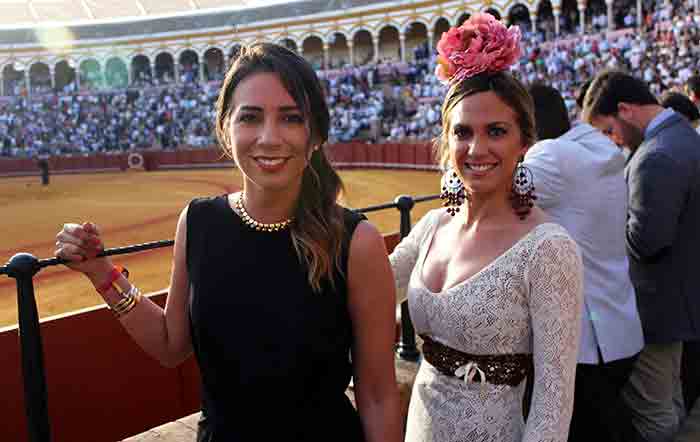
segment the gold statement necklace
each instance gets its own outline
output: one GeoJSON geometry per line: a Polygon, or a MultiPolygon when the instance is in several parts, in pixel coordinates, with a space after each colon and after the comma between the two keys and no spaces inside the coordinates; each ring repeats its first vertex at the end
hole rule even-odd
{"type": "Polygon", "coordinates": [[[236,200],[235,204],[236,208],[240,213],[241,217],[245,224],[256,231],[269,232],[277,232],[288,228],[292,222],[291,218],[278,223],[262,223],[257,221],[250,216],[244,207],[241,192],[241,194],[236,200]]]}

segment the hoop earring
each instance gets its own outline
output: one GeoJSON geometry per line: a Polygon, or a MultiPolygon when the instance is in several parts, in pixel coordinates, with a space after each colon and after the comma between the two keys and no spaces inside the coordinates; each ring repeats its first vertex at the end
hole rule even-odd
{"type": "Polygon", "coordinates": [[[523,164],[524,157],[520,157],[516,168],[513,175],[513,181],[510,199],[513,208],[520,219],[524,220],[529,214],[534,205],[533,201],[538,198],[534,193],[535,189],[534,182],[534,178],[531,170],[523,164]]]}
{"type": "Polygon", "coordinates": [[[463,184],[456,172],[452,169],[448,169],[443,175],[441,179],[441,191],[440,198],[444,200],[443,206],[447,207],[447,211],[451,216],[455,216],[456,213],[460,211],[460,207],[467,198],[466,192],[463,184]]]}

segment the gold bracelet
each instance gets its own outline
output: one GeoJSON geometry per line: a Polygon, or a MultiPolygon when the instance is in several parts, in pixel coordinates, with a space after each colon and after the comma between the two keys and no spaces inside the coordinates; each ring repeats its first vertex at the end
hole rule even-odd
{"type": "Polygon", "coordinates": [[[135,304],[134,298],[130,298],[128,303],[121,308],[122,309],[116,310],[114,311],[116,317],[119,318],[125,314],[132,309],[135,304]]]}
{"type": "Polygon", "coordinates": [[[122,301],[113,308],[113,311],[116,316],[121,316],[125,310],[131,307],[134,302],[134,298],[132,297],[128,297],[122,301]]]}
{"type": "Polygon", "coordinates": [[[132,285],[131,289],[130,289],[126,299],[120,303],[124,302],[124,305],[115,306],[114,311],[117,318],[123,316],[131,311],[140,301],[142,297],[140,291],[136,287],[132,285]]]}
{"type": "Polygon", "coordinates": [[[131,287],[129,290],[125,291],[124,292],[123,298],[116,304],[110,307],[113,311],[118,311],[122,310],[124,306],[130,302],[131,302],[132,297],[131,292],[131,287]]]}

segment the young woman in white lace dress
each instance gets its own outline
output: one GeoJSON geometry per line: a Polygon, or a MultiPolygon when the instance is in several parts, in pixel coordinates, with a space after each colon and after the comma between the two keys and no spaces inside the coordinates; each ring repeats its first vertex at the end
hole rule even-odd
{"type": "Polygon", "coordinates": [[[535,137],[532,100],[521,83],[504,71],[518,54],[519,31],[506,28],[485,14],[476,14],[461,27],[452,29],[440,40],[438,76],[451,83],[442,110],[443,132],[438,144],[438,156],[447,171],[442,181],[448,209],[430,211],[392,253],[391,260],[398,286],[405,287],[416,332],[424,338],[422,362],[413,388],[407,426],[407,442],[503,442],[566,441],[572,410],[582,296],[582,265],[578,247],[562,227],[548,221],[542,211],[532,204],[533,194],[532,178],[519,162],[535,137]],[[534,375],[534,386],[527,423],[523,417],[523,398],[527,375],[534,375]],[[488,52],[489,47],[505,48],[497,55],[470,63],[470,59],[488,52]],[[474,37],[482,40],[470,45],[474,37]]]}

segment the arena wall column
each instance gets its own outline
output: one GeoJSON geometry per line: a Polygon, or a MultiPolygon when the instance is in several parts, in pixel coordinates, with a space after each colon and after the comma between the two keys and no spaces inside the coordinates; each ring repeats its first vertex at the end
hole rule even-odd
{"type": "Polygon", "coordinates": [[[401,30],[399,35],[400,49],[401,55],[400,53],[400,58],[402,62],[406,62],[406,40],[405,31],[401,30]]]}
{"type": "MultiPolygon", "coordinates": [[[[636,5],[636,24],[638,29],[641,29],[643,25],[643,17],[642,4],[642,0],[637,0],[636,5]]],[[[694,1],[696,12],[697,8],[698,0],[694,1]]]]}
{"type": "Polygon", "coordinates": [[[608,32],[613,31],[615,28],[613,10],[613,0],[605,0],[606,6],[607,6],[607,10],[608,32]]]}
{"type": "Polygon", "coordinates": [[[536,10],[529,10],[530,14],[531,26],[531,30],[533,34],[536,33],[537,29],[537,14],[536,10]]]}
{"type": "Polygon", "coordinates": [[[579,1],[577,5],[578,7],[579,14],[580,28],[580,34],[585,34],[586,14],[585,16],[586,9],[586,5],[585,1],[579,1]]]}
{"type": "Polygon", "coordinates": [[[347,43],[349,54],[349,64],[354,66],[355,64],[354,51],[354,43],[351,39],[347,39],[347,43]]]}
{"type": "Polygon", "coordinates": [[[376,64],[379,60],[379,36],[373,33],[372,36],[372,40],[374,52],[374,61],[376,64]]]}
{"type": "Polygon", "coordinates": [[[328,69],[330,68],[329,64],[330,58],[330,46],[328,42],[324,40],[323,43],[323,67],[324,69],[328,69]]]}
{"type": "Polygon", "coordinates": [[[429,52],[429,55],[432,55],[434,46],[434,32],[429,27],[427,30],[427,40],[429,52]]]}
{"type": "Polygon", "coordinates": [[[561,10],[559,5],[554,5],[552,6],[554,19],[555,29],[555,35],[558,36],[560,35],[560,20],[561,10]]]}

